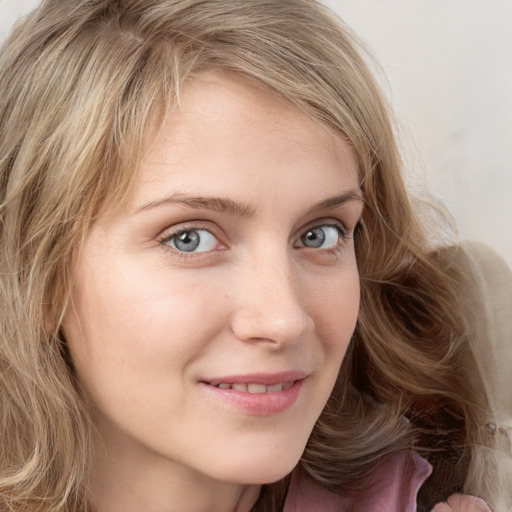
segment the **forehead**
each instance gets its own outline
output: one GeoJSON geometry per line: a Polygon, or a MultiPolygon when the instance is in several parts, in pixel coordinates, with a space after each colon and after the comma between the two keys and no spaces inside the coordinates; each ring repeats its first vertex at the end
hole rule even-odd
{"type": "Polygon", "coordinates": [[[172,173],[178,185],[181,178],[190,178],[190,167],[194,164],[195,181],[211,182],[218,170],[231,180],[236,180],[248,167],[263,180],[268,178],[278,186],[281,165],[294,166],[299,174],[304,167],[304,162],[309,159],[321,177],[323,168],[340,166],[338,178],[343,187],[343,181],[348,180],[347,186],[357,186],[357,164],[354,154],[342,135],[319,121],[313,119],[286,100],[269,91],[246,80],[228,75],[209,72],[202,74],[185,85],[178,104],[168,115],[157,133],[147,140],[139,183],[143,185],[156,181],[165,174],[172,173]],[[346,173],[348,161],[353,172],[346,173]],[[237,167],[237,160],[242,167],[237,167]]]}
{"type": "MultiPolygon", "coordinates": [[[[263,85],[232,74],[215,72],[203,72],[185,85],[177,105],[166,118],[163,128],[156,137],[156,142],[170,135],[177,143],[191,134],[194,138],[199,124],[206,130],[218,131],[221,127],[224,132],[230,129],[237,138],[243,138],[248,129],[269,132],[281,132],[285,126],[289,138],[298,137],[315,132],[318,136],[311,139],[311,147],[321,139],[322,145],[330,144],[333,150],[338,146],[342,134],[305,114],[288,100],[271,91],[263,85]]],[[[155,138],[149,142],[149,146],[154,152],[155,138]]]]}

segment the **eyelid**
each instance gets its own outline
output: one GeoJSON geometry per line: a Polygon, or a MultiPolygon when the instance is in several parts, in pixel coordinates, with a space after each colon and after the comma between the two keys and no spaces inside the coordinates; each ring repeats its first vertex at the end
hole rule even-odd
{"type": "MultiPolygon", "coordinates": [[[[179,223],[168,228],[155,238],[161,248],[172,253],[176,257],[183,259],[206,258],[220,251],[228,249],[227,244],[224,244],[225,236],[221,229],[214,223],[208,220],[195,220],[179,223]],[[219,246],[211,251],[195,252],[185,252],[175,249],[166,243],[175,236],[185,231],[191,231],[193,230],[204,230],[211,234],[218,242],[219,246]]],[[[300,229],[295,237],[294,247],[302,248],[307,250],[311,249],[301,244],[300,239],[308,230],[319,227],[333,227],[340,233],[340,242],[337,247],[342,246],[345,240],[352,239],[357,228],[358,222],[352,230],[347,228],[344,222],[336,218],[328,217],[311,221],[300,229]]],[[[312,249],[310,250],[321,253],[321,249],[312,249]]],[[[331,251],[334,249],[323,249],[323,251],[331,251]]]]}
{"type": "Polygon", "coordinates": [[[208,221],[190,221],[177,224],[165,230],[159,235],[157,236],[156,240],[161,247],[172,252],[178,256],[184,258],[203,257],[216,251],[225,249],[226,247],[222,240],[223,237],[221,231],[208,221]],[[217,241],[220,247],[211,251],[195,252],[187,253],[176,249],[167,244],[174,236],[187,231],[195,231],[205,231],[211,234],[217,241]]]}
{"type": "Polygon", "coordinates": [[[355,228],[352,230],[348,229],[345,224],[341,221],[337,219],[333,218],[321,218],[323,219],[318,219],[307,224],[300,229],[296,237],[296,240],[299,241],[302,236],[308,231],[315,228],[324,227],[331,227],[337,229],[343,239],[352,238],[355,228]]]}

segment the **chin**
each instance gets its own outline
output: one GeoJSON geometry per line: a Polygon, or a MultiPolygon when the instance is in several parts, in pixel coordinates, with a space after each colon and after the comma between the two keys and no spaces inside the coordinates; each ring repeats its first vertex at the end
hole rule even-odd
{"type": "Polygon", "coordinates": [[[271,445],[263,446],[258,446],[251,450],[245,450],[245,453],[240,453],[237,457],[231,456],[224,459],[227,464],[223,467],[221,480],[228,481],[239,484],[250,485],[260,485],[272,483],[280,480],[293,471],[300,459],[305,447],[305,443],[301,443],[297,446],[292,446],[288,443],[283,443],[278,447],[271,445]]]}
{"type": "Polygon", "coordinates": [[[222,480],[241,485],[263,485],[273,483],[278,481],[285,477],[293,471],[301,457],[294,459],[292,464],[276,464],[262,465],[257,467],[247,468],[241,471],[230,472],[224,475],[222,480]]]}

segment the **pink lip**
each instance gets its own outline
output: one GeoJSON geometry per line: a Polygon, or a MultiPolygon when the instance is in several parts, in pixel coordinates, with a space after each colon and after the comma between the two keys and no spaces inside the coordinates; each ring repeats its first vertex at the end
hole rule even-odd
{"type": "Polygon", "coordinates": [[[204,380],[200,382],[204,389],[215,397],[237,408],[250,415],[259,416],[270,416],[284,411],[292,406],[298,397],[307,374],[301,371],[287,371],[274,374],[260,373],[222,377],[204,380]],[[260,393],[251,393],[247,391],[241,391],[216,387],[221,383],[228,384],[258,384],[269,386],[288,382],[288,386],[279,391],[260,393]]]}

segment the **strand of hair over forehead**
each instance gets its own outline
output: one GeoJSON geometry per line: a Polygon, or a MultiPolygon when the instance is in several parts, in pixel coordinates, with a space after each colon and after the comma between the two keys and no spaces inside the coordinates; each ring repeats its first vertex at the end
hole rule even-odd
{"type": "MultiPolygon", "coordinates": [[[[294,90],[295,101],[301,96],[301,102],[314,116],[338,128],[342,119],[343,132],[347,128],[346,121],[352,126],[347,133],[353,144],[355,138],[359,139],[359,146],[376,155],[375,145],[379,145],[360,124],[350,105],[340,96],[336,81],[333,77],[337,72],[336,58],[345,71],[355,76],[361,74],[361,69],[352,69],[353,63],[351,59],[357,58],[350,46],[366,52],[352,32],[329,10],[314,0],[188,0],[44,0],[42,7],[59,12],[64,16],[83,13],[88,19],[85,23],[105,23],[105,28],[112,27],[150,47],[153,43],[170,38],[177,53],[194,43],[195,34],[199,35],[199,46],[204,46],[201,51],[192,50],[192,57],[186,65],[186,59],[177,58],[175,70],[186,67],[193,68],[193,63],[208,46],[210,38],[216,43],[229,45],[230,32],[242,31],[257,39],[261,36],[259,29],[267,27],[276,39],[272,41],[261,39],[263,45],[279,46],[281,65],[273,71],[274,77],[262,73],[263,82],[286,84],[285,88],[294,90]],[[285,33],[293,26],[305,29],[307,35],[303,46],[285,33]],[[327,94],[337,106],[336,121],[331,117],[334,111],[324,108],[322,96],[327,94]],[[177,23],[171,32],[167,32],[167,22],[175,13],[177,17],[177,23]],[[318,34],[316,48],[312,48],[306,39],[312,37],[314,33],[318,34]],[[335,35],[340,24],[344,27],[339,33],[345,34],[340,40],[335,35]],[[283,34],[278,27],[275,31],[271,28],[276,23],[286,27],[283,34]],[[185,25],[181,26],[180,17],[186,10],[185,25]],[[292,66],[295,70],[290,73],[286,66],[292,66]],[[224,33],[228,36],[228,41],[222,41],[224,33]],[[303,72],[305,79],[296,80],[303,72]],[[208,20],[205,19],[204,12],[209,12],[208,20]],[[345,52],[352,53],[348,59],[345,52]],[[159,11],[163,15],[159,21],[159,11]]],[[[257,60],[266,58],[261,54],[254,60],[250,49],[246,56],[251,63],[253,78],[260,79],[257,60]]],[[[182,83],[187,74],[178,72],[172,74],[181,83],[175,83],[171,100],[178,99],[182,83]]],[[[371,76],[366,76],[359,82],[359,88],[370,89],[371,76]]],[[[368,97],[374,96],[375,91],[363,93],[368,97]]],[[[300,29],[295,35],[301,40],[300,29]]],[[[174,58],[168,53],[165,58],[174,58]]]]}

